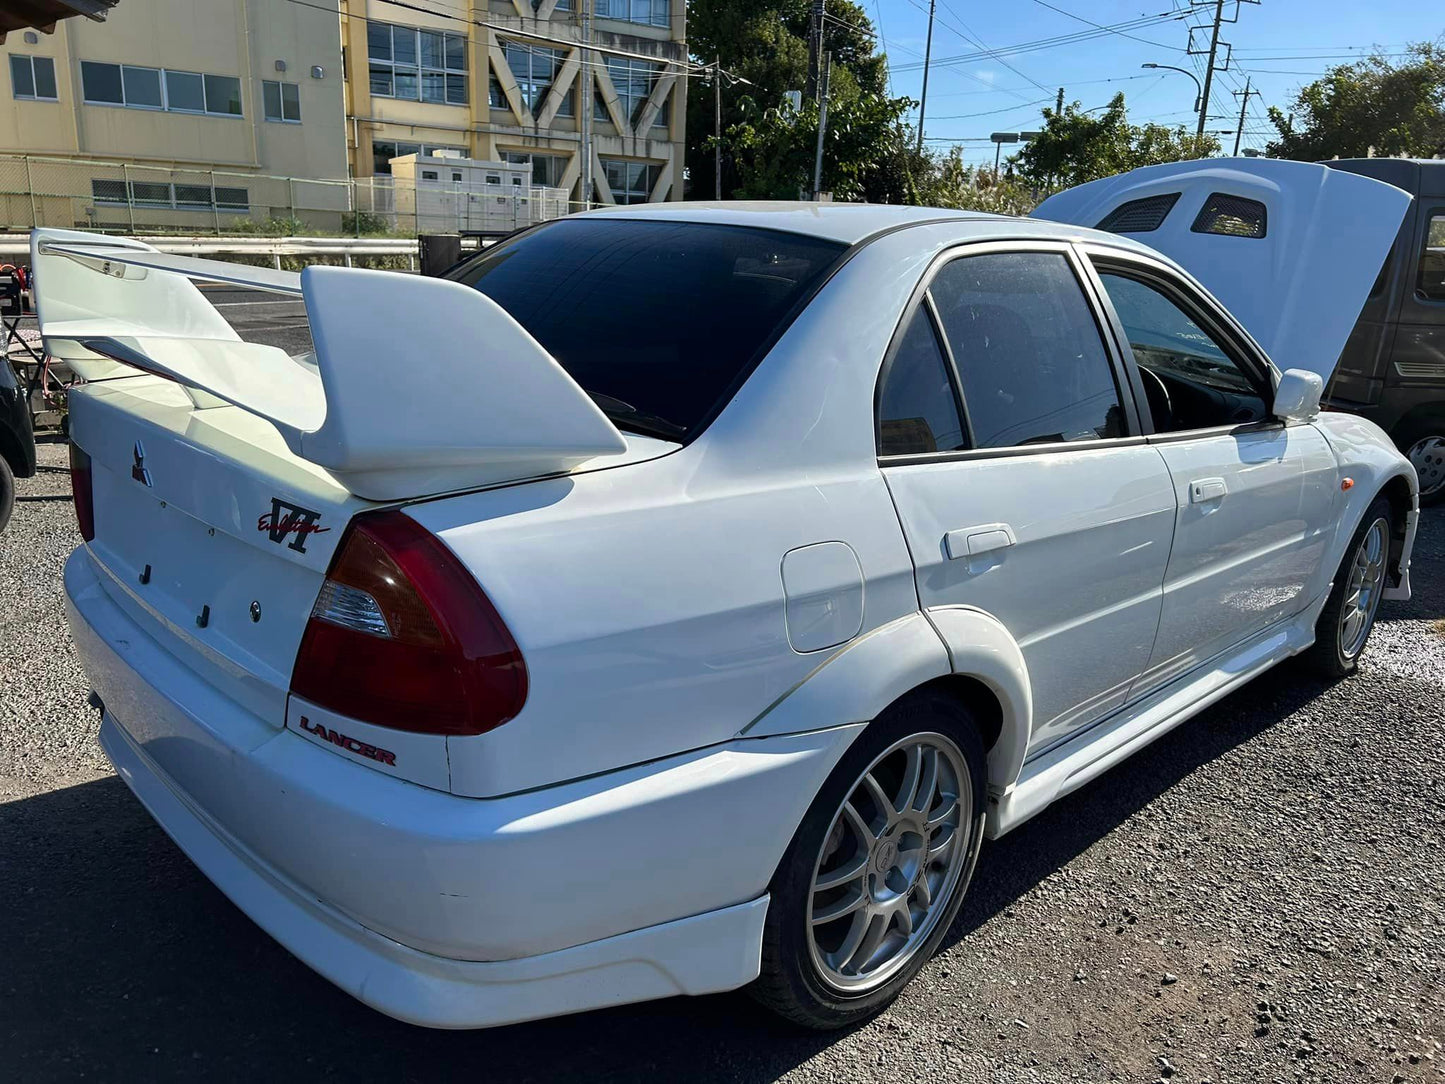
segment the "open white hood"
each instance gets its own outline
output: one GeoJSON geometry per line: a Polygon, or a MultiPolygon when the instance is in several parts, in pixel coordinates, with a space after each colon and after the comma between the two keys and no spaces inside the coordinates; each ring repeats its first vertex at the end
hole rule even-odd
{"type": "Polygon", "coordinates": [[[1068,189],[1047,199],[1031,215],[1039,218],[1097,228],[1123,207],[1113,226],[1120,234],[1154,248],[1184,267],[1220,300],[1257,340],[1280,369],[1304,368],[1329,379],[1410,205],[1411,195],[1382,182],[1317,164],[1270,159],[1237,158],[1200,160],[1146,167],[1068,189]],[[1251,235],[1203,232],[1211,225],[1251,235]],[[1215,215],[1221,209],[1244,212],[1244,218],[1215,215]],[[1219,195],[1252,202],[1220,204],[1219,195]],[[1157,216],[1170,197],[1176,197],[1160,222],[1157,216]]]}

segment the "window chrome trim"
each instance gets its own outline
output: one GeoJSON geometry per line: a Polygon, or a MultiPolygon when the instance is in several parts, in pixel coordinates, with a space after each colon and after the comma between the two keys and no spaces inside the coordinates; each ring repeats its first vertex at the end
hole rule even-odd
{"type": "Polygon", "coordinates": [[[1042,444],[1020,445],[1004,447],[877,456],[879,468],[898,466],[923,465],[933,463],[1021,457],[1095,450],[1108,450],[1146,445],[1153,439],[1142,435],[1042,444]]]}

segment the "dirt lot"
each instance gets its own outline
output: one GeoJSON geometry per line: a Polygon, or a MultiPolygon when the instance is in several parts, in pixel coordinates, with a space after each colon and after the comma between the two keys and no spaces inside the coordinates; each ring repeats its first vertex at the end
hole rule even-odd
{"type": "Polygon", "coordinates": [[[998,843],[986,845],[975,884],[943,951],[888,1014],[843,1036],[798,1035],[773,1022],[741,994],[656,1003],[487,1032],[435,1033],[400,1025],[361,1006],[294,961],[204,880],[138,806],[94,746],[95,717],[64,628],[60,584],[62,560],[76,542],[60,445],[42,446],[43,474],[25,483],[12,527],[0,537],[0,979],[0,1079],[438,1079],[477,1074],[490,1079],[872,1080],[1270,1082],[1278,1081],[1445,1082],[1445,515],[1427,514],[1416,555],[1415,602],[1386,605],[1358,679],[1329,687],[1290,665],[1264,676],[998,843]]]}

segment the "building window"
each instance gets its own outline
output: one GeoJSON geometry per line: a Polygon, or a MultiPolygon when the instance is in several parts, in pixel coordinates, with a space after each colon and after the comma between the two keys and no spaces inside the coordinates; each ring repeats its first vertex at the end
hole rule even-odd
{"type": "MultiPolygon", "coordinates": [[[[635,125],[662,72],[662,65],[630,59],[608,56],[606,60],[608,74],[617,93],[622,114],[635,125]]],[[[611,120],[604,104],[599,100],[594,107],[596,120],[611,120]]],[[[664,111],[659,109],[658,120],[665,125],[664,111]]]]}
{"type": "Polygon", "coordinates": [[[494,74],[489,77],[489,107],[493,109],[508,109],[509,106],[500,83],[494,74]]]}
{"type": "Polygon", "coordinates": [[[86,61],[81,61],[81,72],[84,101],[89,104],[121,105],[125,107],[230,116],[243,116],[240,79],[234,77],[86,61]]]}
{"type": "Polygon", "coordinates": [[[130,182],[98,178],[91,181],[93,201],[100,205],[133,205],[145,208],[159,208],[210,211],[214,209],[237,212],[249,212],[249,194],[247,188],[152,182],[130,182]]]}
{"type": "MultiPolygon", "coordinates": [[[[512,42],[504,42],[503,47],[506,62],[518,85],[521,97],[534,116],[539,112],[565,60],[564,50],[533,46],[512,42]]],[[[569,88],[557,111],[557,116],[572,116],[574,112],[574,91],[569,88]]]]}
{"type": "Polygon", "coordinates": [[[668,0],[596,0],[595,12],[598,17],[665,27],[670,26],[669,5],[668,0]]]}
{"type": "Polygon", "coordinates": [[[506,152],[503,159],[509,164],[530,166],[532,174],[532,184],[549,187],[561,187],[563,178],[570,160],[568,156],[563,156],[506,152]]]}
{"type": "Polygon", "coordinates": [[[264,116],[267,121],[290,123],[299,123],[301,119],[299,100],[299,85],[291,82],[264,80],[263,85],[263,96],[264,116]]]}
{"type": "Polygon", "coordinates": [[[375,96],[408,99],[440,104],[466,105],[468,100],[466,48],[466,35],[406,27],[372,21],[368,23],[369,79],[371,94],[375,96]]]}
{"type": "Polygon", "coordinates": [[[466,148],[384,140],[373,140],[373,174],[391,175],[390,159],[411,154],[427,156],[465,158],[467,154],[466,148]]]}
{"type": "Polygon", "coordinates": [[[619,204],[646,203],[660,176],[662,166],[643,162],[609,159],[603,159],[602,163],[614,201],[619,204]]]}
{"type": "Polygon", "coordinates": [[[58,101],[53,58],[16,54],[10,54],[13,96],[17,99],[58,101]]]}

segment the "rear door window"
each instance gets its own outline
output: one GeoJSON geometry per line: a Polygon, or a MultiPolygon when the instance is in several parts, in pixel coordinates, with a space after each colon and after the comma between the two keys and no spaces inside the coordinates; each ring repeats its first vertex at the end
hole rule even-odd
{"type": "Polygon", "coordinates": [[[967,256],[941,268],[930,288],[962,385],[962,394],[975,448],[997,448],[1046,443],[1090,441],[1127,435],[1125,414],[1112,365],[1091,308],[1065,255],[1052,252],[1020,252],[967,256]]]}
{"type": "Polygon", "coordinates": [[[847,246],[835,241],[763,229],[684,222],[579,218],[555,221],[498,244],[449,275],[489,296],[525,327],[620,427],[670,440],[686,440],[724,405],[804,301],[842,259],[847,246]]]}

